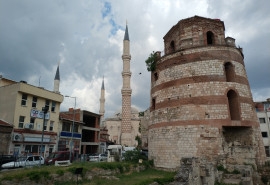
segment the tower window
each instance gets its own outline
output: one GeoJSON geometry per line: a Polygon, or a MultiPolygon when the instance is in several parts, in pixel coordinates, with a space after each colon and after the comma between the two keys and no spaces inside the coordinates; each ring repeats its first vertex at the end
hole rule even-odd
{"type": "Polygon", "coordinates": [[[158,73],[156,72],[155,71],[154,76],[155,81],[159,80],[158,79],[158,73]]]}
{"type": "Polygon", "coordinates": [[[171,53],[172,52],[176,51],[175,50],[175,45],[174,41],[171,41],[170,46],[171,53]]]}
{"type": "Polygon", "coordinates": [[[227,82],[233,82],[234,80],[235,73],[234,70],[234,65],[233,67],[232,63],[228,62],[224,64],[226,79],[227,82]]]}
{"type": "Polygon", "coordinates": [[[152,109],[155,110],[155,107],[156,101],[154,97],[152,100],[152,109]]]}
{"type": "Polygon", "coordinates": [[[210,45],[214,44],[214,34],[210,31],[208,31],[207,34],[207,45],[210,45]]]}
{"type": "Polygon", "coordinates": [[[227,94],[228,102],[229,104],[229,108],[231,120],[240,120],[240,113],[239,109],[238,96],[236,92],[232,90],[230,90],[227,94]]]}

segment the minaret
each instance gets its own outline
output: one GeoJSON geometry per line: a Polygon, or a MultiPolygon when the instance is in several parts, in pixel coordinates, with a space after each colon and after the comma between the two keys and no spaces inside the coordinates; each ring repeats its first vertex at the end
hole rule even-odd
{"type": "Polygon", "coordinates": [[[60,80],[59,65],[58,63],[58,65],[55,77],[54,82],[54,92],[56,93],[60,93],[59,90],[60,80]]]}
{"type": "Polygon", "coordinates": [[[100,121],[101,119],[101,126],[103,126],[102,123],[104,118],[105,108],[105,94],[104,79],[104,75],[103,78],[101,89],[100,102],[100,108],[99,113],[101,116],[100,121]]]}
{"type": "Polygon", "coordinates": [[[130,44],[128,31],[128,27],[126,24],[125,37],[124,35],[123,46],[123,53],[122,57],[123,63],[123,70],[122,74],[123,82],[123,86],[121,91],[122,95],[122,115],[121,132],[121,136],[120,140],[122,145],[128,146],[132,146],[131,135],[131,95],[132,91],[130,87],[130,80],[131,76],[130,67],[130,62],[131,58],[130,51],[130,44]]]}

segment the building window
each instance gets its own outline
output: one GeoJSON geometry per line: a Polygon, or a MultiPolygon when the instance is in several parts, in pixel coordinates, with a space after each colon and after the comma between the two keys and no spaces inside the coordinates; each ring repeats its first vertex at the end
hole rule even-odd
{"type": "Polygon", "coordinates": [[[240,120],[240,113],[238,100],[238,96],[236,92],[232,90],[231,90],[229,91],[228,91],[227,95],[229,106],[231,120],[240,120]]]}
{"type": "Polygon", "coordinates": [[[34,123],[33,124],[35,123],[35,118],[33,117],[30,118],[30,123],[34,123]]]}
{"type": "Polygon", "coordinates": [[[24,126],[24,121],[25,117],[24,116],[20,116],[19,119],[19,128],[23,128],[24,126]]]}
{"type": "Polygon", "coordinates": [[[266,123],[265,120],[265,118],[259,118],[259,122],[262,123],[266,123]]]}
{"type": "Polygon", "coordinates": [[[64,122],[62,126],[62,131],[65,131],[70,132],[70,124],[65,122],[64,122]]]}
{"type": "Polygon", "coordinates": [[[48,108],[49,111],[50,104],[50,100],[46,100],[45,103],[45,107],[49,107],[48,108]]]}
{"type": "Polygon", "coordinates": [[[50,121],[50,126],[49,130],[52,131],[53,131],[53,129],[54,121],[50,121]]]}
{"type": "Polygon", "coordinates": [[[78,124],[74,124],[74,128],[73,132],[79,133],[78,132],[78,124]]]}
{"type": "Polygon", "coordinates": [[[28,153],[33,153],[31,154],[36,153],[36,155],[39,151],[38,150],[38,145],[26,145],[25,148],[25,152],[28,153]]]}
{"type": "Polygon", "coordinates": [[[66,140],[59,140],[58,145],[58,150],[61,151],[61,150],[65,150],[67,145],[68,145],[68,141],[66,140]]]}
{"type": "Polygon", "coordinates": [[[43,131],[44,129],[46,132],[47,128],[47,119],[44,123],[43,131]]]}
{"type": "Polygon", "coordinates": [[[267,138],[268,137],[268,133],[266,132],[260,132],[262,133],[262,137],[265,138],[267,138]]]}
{"type": "Polygon", "coordinates": [[[54,101],[52,101],[51,111],[54,112],[55,112],[56,102],[54,101]]]}
{"type": "Polygon", "coordinates": [[[37,97],[34,96],[32,99],[32,107],[37,107],[37,97]]]}
{"type": "Polygon", "coordinates": [[[54,146],[55,145],[50,145],[49,148],[49,154],[53,152],[54,146]]]}
{"type": "Polygon", "coordinates": [[[22,98],[21,103],[22,106],[26,106],[27,100],[27,94],[22,94],[22,98]]]}
{"type": "Polygon", "coordinates": [[[214,34],[210,31],[208,31],[207,34],[207,45],[210,45],[214,44],[214,34]]]}
{"type": "Polygon", "coordinates": [[[267,158],[268,157],[270,157],[270,151],[269,146],[265,146],[265,150],[267,158]]]}

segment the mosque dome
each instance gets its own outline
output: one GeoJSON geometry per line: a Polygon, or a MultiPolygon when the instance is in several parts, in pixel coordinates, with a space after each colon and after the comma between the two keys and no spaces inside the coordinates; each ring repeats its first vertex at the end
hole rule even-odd
{"type": "MultiPolygon", "coordinates": [[[[131,114],[134,115],[138,115],[139,113],[138,109],[134,107],[131,107],[131,114]]],[[[121,108],[117,111],[116,111],[114,115],[116,116],[114,117],[122,117],[122,108],[121,108]]]]}

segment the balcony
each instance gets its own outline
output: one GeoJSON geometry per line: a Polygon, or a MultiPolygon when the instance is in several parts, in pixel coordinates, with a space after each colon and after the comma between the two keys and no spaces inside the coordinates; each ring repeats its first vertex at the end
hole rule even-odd
{"type": "MultiPolygon", "coordinates": [[[[70,137],[71,139],[72,135],[72,132],[62,131],[60,133],[61,138],[62,137],[70,137]]],[[[73,133],[73,138],[77,138],[81,139],[81,134],[79,133],[73,133]]]]}

